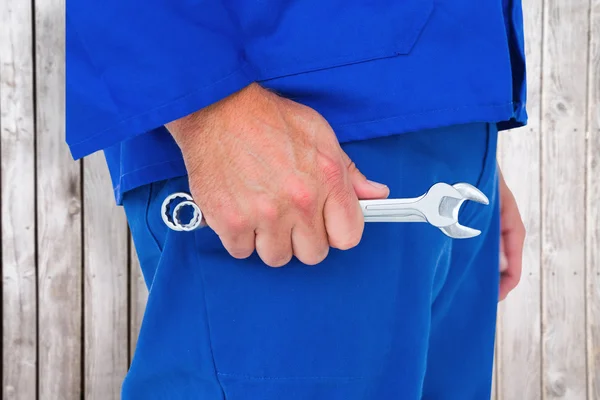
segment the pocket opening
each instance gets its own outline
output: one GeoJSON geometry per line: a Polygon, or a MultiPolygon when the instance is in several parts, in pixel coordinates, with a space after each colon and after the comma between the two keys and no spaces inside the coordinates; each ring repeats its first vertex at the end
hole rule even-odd
{"type": "MultiPolygon", "coordinates": [[[[390,0],[374,6],[369,0],[353,0],[342,5],[333,4],[326,9],[304,2],[286,3],[277,20],[277,28],[269,32],[256,34],[257,26],[272,25],[273,21],[268,20],[269,16],[258,15],[259,9],[248,10],[249,18],[246,27],[242,27],[243,35],[249,38],[245,48],[245,58],[252,67],[259,81],[272,79],[379,59],[409,54],[412,50],[430,18],[434,8],[434,0],[390,0]],[[363,10],[362,14],[356,10],[363,10]]],[[[245,11],[239,10],[240,15],[245,11]]]]}

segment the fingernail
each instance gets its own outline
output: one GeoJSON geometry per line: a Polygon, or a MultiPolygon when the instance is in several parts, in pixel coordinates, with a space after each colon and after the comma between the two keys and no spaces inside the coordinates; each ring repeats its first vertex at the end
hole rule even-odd
{"type": "Polygon", "coordinates": [[[382,189],[387,188],[387,185],[373,181],[369,180],[367,180],[369,184],[370,184],[374,187],[378,189],[382,189]]]}

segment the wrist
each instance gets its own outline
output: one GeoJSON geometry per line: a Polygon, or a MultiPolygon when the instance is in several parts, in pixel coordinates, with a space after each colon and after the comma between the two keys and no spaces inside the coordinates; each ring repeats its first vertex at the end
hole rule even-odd
{"type": "MultiPolygon", "coordinates": [[[[225,104],[235,101],[237,103],[235,108],[239,110],[249,106],[256,106],[256,99],[265,94],[266,90],[256,83],[251,84],[228,96],[217,102],[192,113],[168,123],[164,125],[171,134],[181,149],[189,141],[191,136],[196,141],[200,136],[204,136],[207,130],[203,127],[209,125],[210,118],[214,118],[215,113],[218,114],[225,104]]],[[[222,118],[227,118],[227,112],[225,112],[222,118]]]]}

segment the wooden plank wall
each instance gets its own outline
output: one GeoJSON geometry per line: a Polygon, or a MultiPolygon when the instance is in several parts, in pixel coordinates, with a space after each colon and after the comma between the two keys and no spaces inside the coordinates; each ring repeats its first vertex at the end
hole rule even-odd
{"type": "Polygon", "coordinates": [[[520,205],[528,231],[525,253],[523,279],[519,287],[500,307],[496,364],[496,386],[494,394],[498,400],[531,399],[600,399],[600,216],[600,0],[528,0],[524,2],[527,42],[530,125],[522,131],[505,134],[501,140],[499,161],[520,205]]]}
{"type": "Polygon", "coordinates": [[[499,143],[499,162],[509,186],[516,196],[527,230],[527,240],[524,255],[524,269],[520,285],[501,306],[497,334],[496,373],[497,382],[496,391],[498,400],[529,399],[542,399],[541,378],[541,271],[540,234],[541,220],[540,216],[541,180],[540,146],[541,140],[541,80],[543,23],[542,19],[544,4],[544,0],[526,0],[527,8],[524,17],[524,22],[527,28],[526,43],[526,52],[528,71],[528,103],[529,125],[521,130],[501,135],[499,143]]]}
{"type": "Polygon", "coordinates": [[[592,0],[590,4],[588,68],[588,98],[586,136],[587,141],[586,158],[586,227],[585,243],[586,251],[585,259],[586,263],[586,343],[587,365],[587,390],[589,399],[600,399],[600,0],[592,0]]]}
{"type": "MultiPolygon", "coordinates": [[[[0,112],[2,276],[2,399],[116,399],[135,344],[147,295],[122,210],[113,205],[108,174],[100,153],[77,163],[71,160],[64,142],[64,0],[1,0],[0,5],[0,112]]],[[[499,161],[518,200],[528,229],[522,285],[500,307],[493,397],[498,400],[600,399],[600,0],[525,0],[530,126],[501,136],[499,161]]]]}

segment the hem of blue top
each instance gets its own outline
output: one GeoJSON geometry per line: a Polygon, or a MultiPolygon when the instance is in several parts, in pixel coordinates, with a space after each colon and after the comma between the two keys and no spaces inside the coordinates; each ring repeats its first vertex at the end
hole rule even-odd
{"type": "Polygon", "coordinates": [[[88,137],[80,142],[69,144],[72,157],[76,160],[130,138],[144,133],[174,120],[190,114],[232,94],[247,86],[253,82],[248,73],[247,66],[242,66],[219,80],[208,85],[193,90],[177,98],[133,116],[128,117],[109,127],[88,137]]]}
{"type": "Polygon", "coordinates": [[[175,159],[148,165],[122,175],[119,178],[119,182],[114,188],[115,199],[118,205],[122,205],[123,196],[125,192],[144,185],[163,180],[187,175],[185,165],[182,158],[175,159]]]}
{"type": "MultiPolygon", "coordinates": [[[[481,105],[468,105],[420,112],[403,115],[398,115],[372,120],[347,123],[331,123],[333,130],[342,138],[341,143],[368,139],[437,128],[445,126],[483,122],[497,123],[499,130],[513,129],[527,124],[527,113],[524,104],[511,102],[481,105]],[[436,118],[432,119],[433,114],[436,118]]],[[[148,165],[119,177],[119,182],[114,189],[114,193],[117,204],[121,205],[124,193],[135,188],[158,181],[187,175],[183,159],[179,158],[148,165]]],[[[188,107],[195,107],[189,103],[188,107]]]]}

